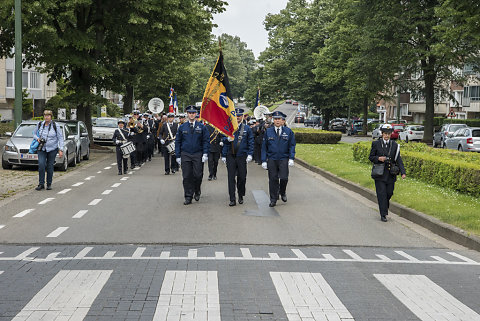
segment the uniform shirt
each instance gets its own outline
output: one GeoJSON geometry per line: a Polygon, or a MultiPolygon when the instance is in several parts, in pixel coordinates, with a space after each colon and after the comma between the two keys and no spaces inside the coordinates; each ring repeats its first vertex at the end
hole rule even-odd
{"type": "Polygon", "coordinates": [[[54,128],[53,121],[51,121],[49,125],[45,126],[45,121],[40,122],[40,129],[38,124],[34,133],[34,139],[43,138],[46,142],[44,146],[43,151],[49,152],[54,150],[58,148],[60,150],[64,150],[64,141],[62,129],[59,124],[55,124],[57,129],[56,132],[54,128]]]}
{"type": "MultiPolygon", "coordinates": [[[[113,137],[112,138],[113,142],[116,144],[117,141],[123,141],[122,144],[127,142],[127,138],[128,138],[129,133],[124,127],[123,129],[117,128],[114,133],[113,137]],[[123,136],[121,135],[122,132],[123,136]],[[121,130],[121,133],[120,132],[121,130]]],[[[120,148],[120,145],[115,145],[119,148],[120,148]]]]}
{"type": "Polygon", "coordinates": [[[270,159],[275,160],[292,159],[292,161],[295,157],[295,144],[296,146],[295,137],[293,131],[289,128],[284,126],[282,127],[277,127],[273,126],[268,128],[265,132],[263,140],[261,158],[263,163],[270,159]],[[280,128],[280,132],[277,137],[277,128],[280,128]]]}
{"type": "Polygon", "coordinates": [[[208,154],[209,150],[209,134],[206,126],[201,123],[197,121],[192,122],[188,121],[183,124],[178,128],[176,137],[175,142],[175,150],[176,158],[180,158],[181,152],[185,152],[191,154],[200,153],[204,154],[208,154]]]}
{"type": "Polygon", "coordinates": [[[224,139],[224,145],[222,151],[222,156],[226,157],[228,153],[235,154],[236,156],[253,155],[254,147],[254,139],[252,129],[248,126],[244,124],[240,124],[239,128],[234,134],[234,139],[231,143],[228,139],[224,139]],[[243,132],[241,141],[239,143],[240,130],[243,126],[243,132]]]}
{"type": "Polygon", "coordinates": [[[160,139],[164,139],[166,141],[173,141],[173,139],[172,138],[177,134],[178,124],[177,124],[173,122],[165,122],[159,132],[159,137],[160,139]],[[167,126],[170,126],[170,130],[173,137],[171,137],[168,129],[167,126]]]}

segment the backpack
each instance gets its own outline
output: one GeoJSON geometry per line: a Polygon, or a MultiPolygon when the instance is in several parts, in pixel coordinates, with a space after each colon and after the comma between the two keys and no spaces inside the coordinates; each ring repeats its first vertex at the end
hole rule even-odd
{"type": "MultiPolygon", "coordinates": [[[[56,123],[52,120],[53,127],[55,131],[56,135],[57,133],[57,128],[56,123]]],[[[40,130],[40,129],[42,122],[41,120],[38,124],[37,129],[37,131],[40,130]]],[[[44,122],[43,128],[45,128],[45,124],[44,122]]]]}

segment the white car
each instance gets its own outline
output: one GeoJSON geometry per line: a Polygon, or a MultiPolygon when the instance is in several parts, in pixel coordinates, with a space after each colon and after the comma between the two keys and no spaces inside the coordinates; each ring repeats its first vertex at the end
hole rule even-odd
{"type": "Polygon", "coordinates": [[[403,132],[399,132],[399,139],[407,142],[412,141],[416,141],[414,140],[420,141],[423,139],[424,135],[424,126],[418,125],[410,125],[405,128],[403,132]]]}
{"type": "Polygon", "coordinates": [[[382,137],[382,135],[380,129],[381,126],[385,124],[382,123],[377,123],[373,131],[372,132],[372,139],[378,139],[382,137]]]}
{"type": "Polygon", "coordinates": [[[94,120],[92,128],[92,133],[94,142],[113,144],[113,137],[114,133],[118,126],[118,118],[101,117],[94,120]]]}

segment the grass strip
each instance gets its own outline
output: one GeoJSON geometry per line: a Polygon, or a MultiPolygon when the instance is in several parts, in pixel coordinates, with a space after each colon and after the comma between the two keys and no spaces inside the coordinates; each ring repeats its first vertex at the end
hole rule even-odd
{"type": "MultiPolygon", "coordinates": [[[[472,196],[459,193],[453,190],[426,183],[407,176],[406,180],[398,178],[392,200],[396,202],[439,219],[444,222],[455,226],[480,237],[480,200],[472,196]]],[[[353,159],[352,144],[341,142],[337,144],[298,144],[296,148],[296,155],[300,158],[312,165],[319,167],[336,175],[374,191],[374,180],[370,178],[371,165],[358,162],[353,159]]]]}

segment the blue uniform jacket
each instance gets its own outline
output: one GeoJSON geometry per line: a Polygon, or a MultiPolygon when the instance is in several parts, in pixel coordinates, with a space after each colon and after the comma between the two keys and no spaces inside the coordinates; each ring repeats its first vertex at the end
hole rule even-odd
{"type": "Polygon", "coordinates": [[[283,126],[280,136],[278,138],[274,126],[267,128],[264,134],[261,155],[262,162],[266,162],[268,159],[277,160],[290,159],[294,160],[295,156],[295,145],[296,145],[294,133],[290,128],[283,126]]]}
{"type": "Polygon", "coordinates": [[[185,152],[191,154],[200,153],[204,154],[208,154],[209,150],[209,134],[208,130],[205,125],[197,121],[195,121],[193,130],[191,129],[189,120],[180,126],[177,131],[175,142],[175,150],[176,158],[181,158],[181,152],[185,152]]]}
{"type": "Polygon", "coordinates": [[[242,125],[240,125],[238,130],[234,134],[234,139],[231,143],[226,137],[224,140],[224,145],[222,151],[222,157],[226,157],[228,153],[235,153],[236,156],[253,155],[254,149],[254,141],[253,132],[251,128],[247,125],[243,125],[243,128],[242,140],[238,143],[238,139],[240,135],[240,128],[242,125]],[[233,145],[233,151],[231,150],[233,145]]]}

